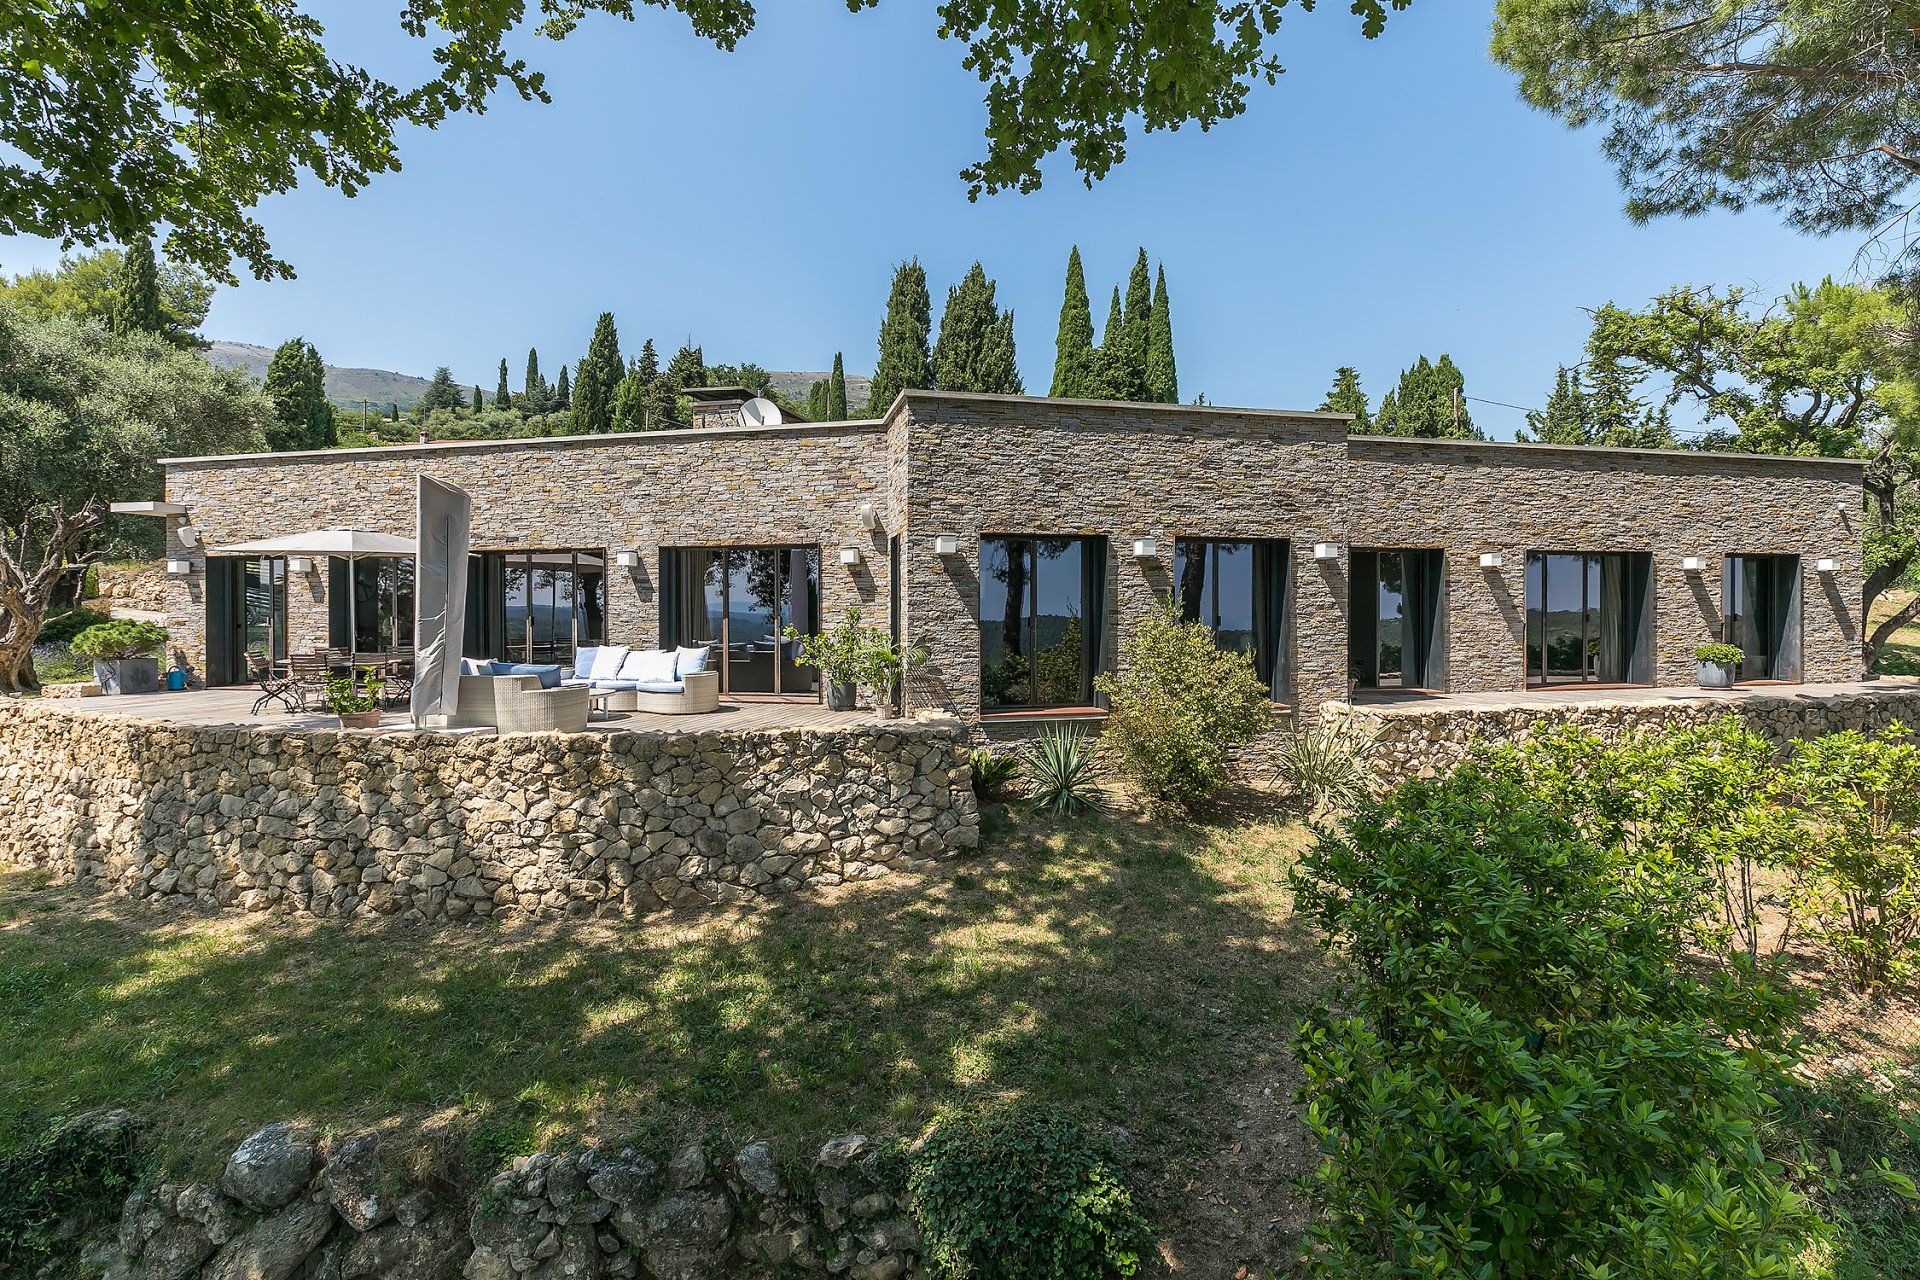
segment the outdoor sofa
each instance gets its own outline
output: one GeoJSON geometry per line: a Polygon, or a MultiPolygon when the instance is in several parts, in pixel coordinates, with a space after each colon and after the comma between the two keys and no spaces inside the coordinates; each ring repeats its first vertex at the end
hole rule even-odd
{"type": "Polygon", "coordinates": [[[563,688],[609,692],[608,710],[676,714],[696,714],[714,711],[718,708],[720,676],[711,666],[711,651],[709,647],[645,650],[616,645],[579,648],[574,669],[559,682],[563,688]]]}
{"type": "Polygon", "coordinates": [[[458,704],[449,728],[494,728],[501,732],[585,732],[590,708],[587,689],[562,686],[559,666],[495,663],[465,658],[460,679],[458,704]]]}

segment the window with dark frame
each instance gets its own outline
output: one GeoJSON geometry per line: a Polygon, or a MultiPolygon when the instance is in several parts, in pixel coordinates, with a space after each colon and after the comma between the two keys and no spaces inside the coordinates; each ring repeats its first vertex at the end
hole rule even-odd
{"type": "Polygon", "coordinates": [[[1801,679],[1801,605],[1799,556],[1789,555],[1733,555],[1725,557],[1723,577],[1723,641],[1741,648],[1743,656],[1736,669],[1736,679],[1743,682],[1795,682],[1801,679]]]}
{"type": "Polygon", "coordinates": [[[1285,701],[1290,693],[1287,630],[1288,541],[1279,539],[1210,539],[1181,537],[1175,539],[1175,594],[1181,618],[1208,626],[1220,648],[1248,656],[1275,702],[1285,701]]]}
{"type": "Polygon", "coordinates": [[[1445,686],[1444,553],[1437,549],[1388,549],[1354,548],[1350,554],[1348,621],[1349,678],[1360,688],[1437,690],[1445,686]]]}
{"type": "Polygon", "coordinates": [[[1527,642],[1527,683],[1534,685],[1587,684],[1649,685],[1654,681],[1651,553],[1530,552],[1526,572],[1527,642]]]}
{"type": "Polygon", "coordinates": [[[979,612],[982,708],[986,711],[1095,706],[1094,677],[1101,668],[1106,560],[1105,538],[996,536],[981,538],[979,612]]]}

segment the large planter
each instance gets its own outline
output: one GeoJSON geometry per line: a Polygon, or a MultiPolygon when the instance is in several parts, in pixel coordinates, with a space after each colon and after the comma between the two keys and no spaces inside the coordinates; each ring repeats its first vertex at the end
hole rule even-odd
{"type": "Polygon", "coordinates": [[[1723,689],[1732,688],[1734,681],[1734,664],[1697,660],[1697,683],[1702,688],[1723,689]]]}
{"type": "Polygon", "coordinates": [[[380,726],[382,713],[378,710],[343,712],[338,714],[341,729],[375,729],[380,726]]]}
{"type": "Polygon", "coordinates": [[[156,693],[160,687],[159,665],[156,657],[93,661],[94,680],[106,695],[156,693]]]}
{"type": "Polygon", "coordinates": [[[851,711],[856,709],[858,700],[858,685],[852,682],[842,683],[828,681],[824,684],[826,707],[833,711],[851,711]]]}

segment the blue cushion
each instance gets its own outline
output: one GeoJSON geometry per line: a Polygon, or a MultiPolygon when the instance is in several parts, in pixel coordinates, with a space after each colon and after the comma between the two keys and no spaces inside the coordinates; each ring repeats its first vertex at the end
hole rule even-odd
{"type": "Polygon", "coordinates": [[[630,690],[638,687],[636,681],[615,679],[594,679],[589,682],[594,689],[603,690],[630,690]]]}
{"type": "Polygon", "coordinates": [[[569,676],[561,680],[562,687],[587,687],[592,685],[593,681],[588,678],[583,677],[569,676]]]}
{"type": "Polygon", "coordinates": [[[636,687],[640,692],[657,693],[678,693],[684,691],[684,683],[680,681],[647,681],[638,683],[636,687]]]}
{"type": "Polygon", "coordinates": [[[517,663],[493,661],[490,665],[492,674],[496,676],[517,675],[533,675],[539,677],[541,688],[550,688],[559,687],[562,678],[560,665],[554,664],[517,663]]]}
{"type": "Polygon", "coordinates": [[[707,646],[692,647],[681,647],[677,649],[676,660],[676,675],[683,678],[688,674],[703,672],[707,669],[711,649],[707,646]]]}

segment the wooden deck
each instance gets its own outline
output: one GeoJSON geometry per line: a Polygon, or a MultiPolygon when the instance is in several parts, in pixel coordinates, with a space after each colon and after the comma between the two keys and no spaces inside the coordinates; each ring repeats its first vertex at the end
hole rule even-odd
{"type": "MultiPolygon", "coordinates": [[[[290,715],[274,707],[254,716],[251,709],[259,694],[253,688],[225,688],[182,692],[56,700],[58,706],[81,714],[201,727],[277,728],[302,731],[338,729],[337,719],[328,714],[290,715]]],[[[872,711],[832,712],[819,702],[723,702],[716,712],[694,715],[670,715],[614,711],[607,719],[597,716],[588,724],[588,732],[673,734],[701,732],[845,728],[880,722],[872,711]]],[[[404,708],[384,714],[380,731],[408,731],[412,725],[404,708]]],[[[457,733],[493,732],[489,730],[438,730],[457,733]]]]}

